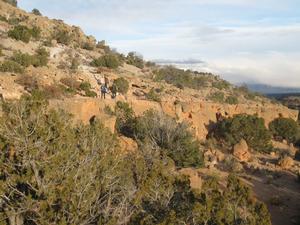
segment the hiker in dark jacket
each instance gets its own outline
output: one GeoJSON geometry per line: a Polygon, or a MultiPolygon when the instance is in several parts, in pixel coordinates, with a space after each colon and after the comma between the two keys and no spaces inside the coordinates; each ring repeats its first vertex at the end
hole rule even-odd
{"type": "Polygon", "coordinates": [[[111,88],[112,98],[114,99],[116,97],[117,91],[117,87],[114,83],[111,88]]]}
{"type": "Polygon", "coordinates": [[[102,84],[100,89],[101,95],[101,99],[105,99],[107,97],[105,96],[107,92],[107,88],[106,88],[105,84],[102,84]]]}

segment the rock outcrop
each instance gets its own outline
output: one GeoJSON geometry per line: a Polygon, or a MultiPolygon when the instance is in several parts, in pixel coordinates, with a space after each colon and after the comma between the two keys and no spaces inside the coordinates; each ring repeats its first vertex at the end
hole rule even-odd
{"type": "Polygon", "coordinates": [[[243,138],[240,142],[235,145],[234,144],[233,151],[233,155],[240,161],[245,162],[249,161],[249,160],[251,157],[247,143],[243,138]]]}
{"type": "MultiPolygon", "coordinates": [[[[146,100],[139,100],[133,97],[127,97],[127,101],[134,110],[137,115],[141,115],[146,111],[150,109],[165,113],[181,121],[186,121],[191,124],[191,126],[196,136],[201,140],[205,139],[210,129],[210,125],[216,122],[215,113],[219,107],[220,108],[225,111],[231,116],[242,113],[257,114],[265,120],[267,124],[281,114],[285,117],[296,119],[298,116],[298,112],[279,105],[271,105],[262,110],[262,107],[254,105],[238,105],[234,107],[231,105],[208,102],[188,102],[190,106],[190,113],[184,113],[181,106],[172,102],[165,102],[159,103],[146,100]]],[[[107,104],[113,108],[118,98],[114,100],[109,99],[101,100],[98,98],[69,98],[62,100],[52,100],[50,105],[54,107],[62,108],[74,115],[75,119],[83,121],[85,124],[94,115],[106,121],[104,112],[104,108],[107,104]]]]}
{"type": "Polygon", "coordinates": [[[289,156],[283,156],[285,157],[280,158],[278,162],[278,164],[282,169],[286,169],[287,170],[292,168],[294,164],[294,160],[289,156]]]}
{"type": "Polygon", "coordinates": [[[191,188],[196,189],[201,189],[202,187],[202,179],[197,170],[190,168],[186,168],[181,170],[180,169],[179,173],[189,177],[191,188]]]}

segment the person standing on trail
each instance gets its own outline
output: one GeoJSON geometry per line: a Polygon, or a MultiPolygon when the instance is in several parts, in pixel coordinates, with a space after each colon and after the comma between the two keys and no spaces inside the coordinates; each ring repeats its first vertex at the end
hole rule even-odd
{"type": "Polygon", "coordinates": [[[106,88],[105,84],[102,84],[100,89],[101,95],[101,99],[106,99],[107,88],[106,88]]]}
{"type": "Polygon", "coordinates": [[[112,87],[111,88],[112,98],[114,99],[116,97],[117,91],[117,86],[113,83],[112,87]]]}

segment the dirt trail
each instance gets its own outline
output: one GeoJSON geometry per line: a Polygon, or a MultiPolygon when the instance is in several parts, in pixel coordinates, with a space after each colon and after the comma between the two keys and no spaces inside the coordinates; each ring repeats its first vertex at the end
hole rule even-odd
{"type": "MultiPolygon", "coordinates": [[[[266,203],[271,214],[272,224],[275,225],[300,225],[300,183],[295,179],[297,179],[295,175],[289,172],[273,172],[267,176],[262,172],[258,173],[248,173],[250,182],[253,186],[253,190],[258,198],[260,200],[266,203]]],[[[269,171],[265,173],[271,173],[269,171]]]]}

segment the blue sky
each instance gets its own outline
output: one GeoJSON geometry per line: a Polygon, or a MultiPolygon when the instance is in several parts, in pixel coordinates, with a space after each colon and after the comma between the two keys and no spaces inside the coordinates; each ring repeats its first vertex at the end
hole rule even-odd
{"type": "Polygon", "coordinates": [[[51,18],[59,18],[71,24],[80,26],[86,33],[94,36],[99,40],[105,39],[110,45],[121,52],[136,51],[142,54],[146,59],[155,60],[182,61],[186,62],[192,59],[193,63],[183,66],[205,71],[216,73],[233,82],[258,82],[272,85],[300,87],[300,0],[166,0],[155,0],[149,1],[139,0],[19,0],[19,6],[28,11],[37,8],[45,15],[51,18]],[[200,62],[195,64],[195,60],[200,62]]]}

